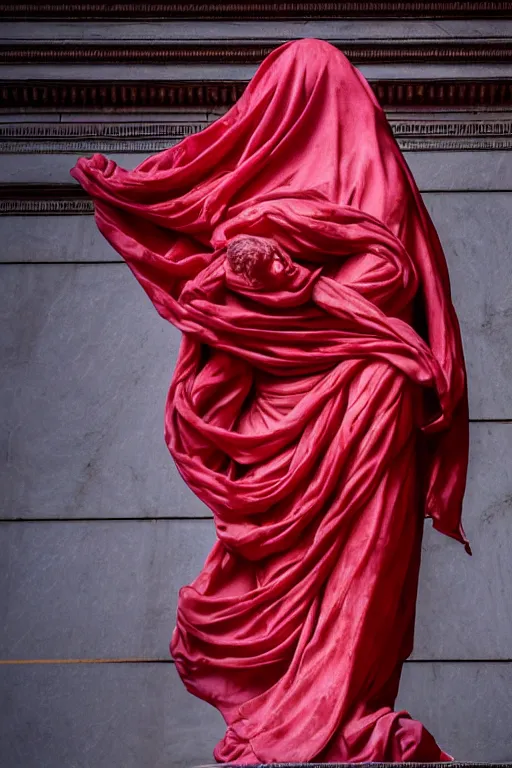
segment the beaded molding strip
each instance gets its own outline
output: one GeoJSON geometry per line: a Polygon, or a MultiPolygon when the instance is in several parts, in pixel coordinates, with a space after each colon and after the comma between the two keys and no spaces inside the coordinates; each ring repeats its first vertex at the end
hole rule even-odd
{"type": "Polygon", "coordinates": [[[482,1],[468,0],[445,2],[434,0],[422,2],[415,0],[393,2],[381,0],[347,0],[343,2],[222,2],[213,0],[209,2],[91,2],[77,0],[65,2],[0,2],[0,17],[11,19],[67,19],[74,20],[101,19],[175,19],[179,18],[212,19],[346,18],[380,18],[384,17],[419,18],[494,18],[505,17],[512,13],[512,3],[508,0],[482,1]]]}
{"type": "MultiPolygon", "coordinates": [[[[26,123],[0,124],[0,154],[55,154],[59,153],[80,154],[99,152],[151,153],[161,151],[206,127],[209,123],[204,121],[173,123],[53,123],[26,123]]],[[[512,148],[512,116],[487,119],[452,120],[389,118],[390,125],[402,151],[467,150],[499,150],[512,148]]]]}
{"type": "MultiPolygon", "coordinates": [[[[29,65],[44,64],[192,64],[242,65],[258,64],[285,40],[276,40],[268,42],[178,43],[173,42],[157,43],[44,43],[12,43],[0,45],[0,63],[29,65]]],[[[450,40],[412,40],[360,42],[337,40],[329,41],[342,51],[354,65],[418,63],[424,64],[447,63],[457,64],[478,63],[496,64],[512,61],[512,40],[450,40]]]]}

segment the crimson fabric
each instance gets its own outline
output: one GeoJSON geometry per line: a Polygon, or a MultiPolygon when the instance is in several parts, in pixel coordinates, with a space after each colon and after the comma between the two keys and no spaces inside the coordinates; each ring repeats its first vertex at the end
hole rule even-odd
{"type": "Polygon", "coordinates": [[[219,762],[449,761],[430,733],[406,712],[393,710],[403,662],[411,652],[423,520],[426,515],[440,531],[469,546],[460,521],[468,454],[467,389],[461,341],[442,248],[414,181],[369,84],[338,50],[322,40],[308,39],[282,44],[264,60],[238,103],[212,125],[127,171],[101,155],[80,159],[71,173],[95,200],[97,226],[127,262],[160,314],[184,333],[166,407],[165,439],[182,477],[213,512],[218,539],[196,581],[181,590],[171,652],[187,689],[220,709],[229,727],[213,753],[219,762]]]}

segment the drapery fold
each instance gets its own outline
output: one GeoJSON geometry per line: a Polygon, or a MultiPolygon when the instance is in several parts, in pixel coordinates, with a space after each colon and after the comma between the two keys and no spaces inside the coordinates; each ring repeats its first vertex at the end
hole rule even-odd
{"type": "Polygon", "coordinates": [[[266,58],[236,105],[209,127],[127,171],[100,155],[80,159],[71,173],[94,198],[97,226],[125,260],[160,314],[182,331],[182,342],[166,405],[165,439],[182,477],[213,512],[218,539],[198,579],[181,590],[171,651],[186,687],[221,710],[229,728],[214,754],[220,762],[448,760],[426,729],[406,712],[393,712],[402,663],[411,651],[423,517],[470,549],[460,520],[468,454],[467,388],[461,341],[442,247],[409,170],[368,83],[339,50],[323,41],[308,39],[283,44],[266,58]]]}

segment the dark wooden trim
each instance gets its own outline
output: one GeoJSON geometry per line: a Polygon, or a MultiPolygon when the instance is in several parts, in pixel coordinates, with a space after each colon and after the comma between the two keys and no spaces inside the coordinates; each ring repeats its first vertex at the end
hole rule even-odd
{"type": "Polygon", "coordinates": [[[71,182],[67,184],[61,183],[0,183],[0,201],[11,200],[21,200],[25,201],[34,200],[54,200],[89,199],[88,195],[82,187],[75,183],[71,182]]]}
{"type": "Polygon", "coordinates": [[[483,1],[465,0],[446,1],[434,0],[423,2],[416,0],[388,1],[382,0],[348,0],[344,2],[222,2],[218,0],[207,2],[194,1],[190,2],[116,2],[112,0],[105,2],[97,2],[74,0],[66,2],[59,0],[53,2],[0,2],[0,17],[7,19],[72,19],[76,20],[99,19],[207,19],[266,19],[301,18],[383,18],[390,17],[413,18],[500,18],[512,16],[512,3],[508,0],[483,1]]]}
{"type": "MultiPolygon", "coordinates": [[[[66,43],[0,44],[0,63],[29,65],[55,63],[60,64],[208,64],[258,64],[285,40],[274,40],[269,42],[178,43],[174,42],[150,43],[66,43]]],[[[441,39],[418,41],[377,41],[367,42],[332,40],[332,44],[342,51],[354,64],[389,63],[395,64],[416,63],[426,64],[437,63],[500,63],[512,61],[512,40],[462,40],[456,41],[441,39]]]]}
{"type": "MultiPolygon", "coordinates": [[[[178,108],[199,109],[207,110],[232,106],[242,94],[247,83],[240,81],[211,82],[157,81],[54,81],[0,81],[0,111],[16,112],[81,111],[167,111],[178,108]]],[[[512,79],[467,79],[435,80],[377,80],[369,82],[384,109],[430,110],[465,109],[512,109],[512,79]]]]}
{"type": "Polygon", "coordinates": [[[140,81],[124,82],[94,81],[11,81],[0,83],[0,110],[19,111],[94,111],[98,110],[121,111],[157,111],[183,107],[208,109],[232,106],[245,90],[246,83],[241,81],[211,82],[177,82],[140,81]]]}

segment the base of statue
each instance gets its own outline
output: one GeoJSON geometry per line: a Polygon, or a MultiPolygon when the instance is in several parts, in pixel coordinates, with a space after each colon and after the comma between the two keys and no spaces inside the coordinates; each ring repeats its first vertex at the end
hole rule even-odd
{"type": "MultiPolygon", "coordinates": [[[[422,763],[420,762],[405,762],[401,763],[381,762],[336,763],[283,763],[261,764],[250,764],[244,765],[244,768],[354,768],[355,765],[359,768],[387,768],[398,765],[409,766],[416,768],[438,768],[442,765],[447,765],[447,763],[435,762],[422,763]]],[[[483,762],[473,762],[451,761],[449,764],[456,768],[512,768],[512,762],[491,763],[483,762]]],[[[193,768],[219,768],[219,763],[207,764],[209,765],[194,766],[193,768]]],[[[235,764],[230,764],[226,763],[224,768],[240,768],[235,764]]]]}

